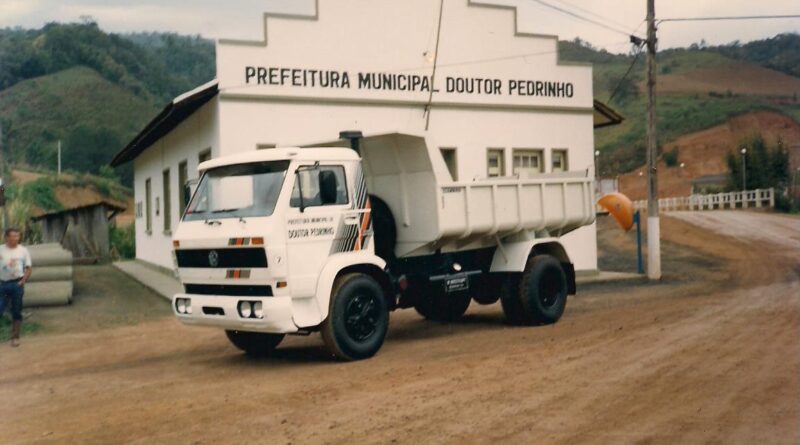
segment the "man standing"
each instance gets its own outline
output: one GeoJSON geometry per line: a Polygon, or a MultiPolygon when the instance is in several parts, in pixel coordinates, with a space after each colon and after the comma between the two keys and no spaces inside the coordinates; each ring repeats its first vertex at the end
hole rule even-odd
{"type": "Polygon", "coordinates": [[[32,264],[29,252],[25,247],[19,244],[21,234],[18,229],[10,228],[5,231],[5,244],[0,245],[0,317],[4,312],[6,301],[10,302],[12,321],[12,332],[11,347],[18,347],[22,321],[22,302],[25,284],[32,272],[32,264]]]}

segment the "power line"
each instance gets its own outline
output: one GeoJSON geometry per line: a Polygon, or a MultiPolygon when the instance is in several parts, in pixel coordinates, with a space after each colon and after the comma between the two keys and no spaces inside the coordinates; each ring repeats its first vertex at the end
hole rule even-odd
{"type": "Polygon", "coordinates": [[[608,103],[610,104],[613,100],[616,95],[619,91],[623,83],[630,73],[637,62],[639,57],[642,53],[640,45],[637,52],[636,50],[635,56],[632,62],[623,76],[619,81],[617,85],[609,98],[608,103]]]}
{"type": "Polygon", "coordinates": [[[768,15],[746,16],[728,16],[706,17],[671,18],[661,19],[658,22],[674,22],[697,21],[713,21],[736,20],[749,20],[772,19],[800,18],[800,15],[796,14],[790,15],[768,15]]]}
{"type": "MultiPolygon", "coordinates": [[[[612,19],[603,16],[592,11],[569,2],[562,0],[550,0],[565,5],[571,7],[571,8],[585,13],[595,17],[606,22],[606,23],[610,23],[620,27],[623,29],[630,29],[629,25],[623,24],[612,19]]],[[[631,32],[635,35],[636,30],[631,32]]]]}
{"type": "Polygon", "coordinates": [[[607,30],[624,35],[626,37],[630,35],[630,33],[626,31],[611,26],[601,22],[583,16],[576,13],[544,1],[542,0],[530,0],[532,1],[546,7],[553,9],[562,13],[583,21],[599,26],[607,30]]]}

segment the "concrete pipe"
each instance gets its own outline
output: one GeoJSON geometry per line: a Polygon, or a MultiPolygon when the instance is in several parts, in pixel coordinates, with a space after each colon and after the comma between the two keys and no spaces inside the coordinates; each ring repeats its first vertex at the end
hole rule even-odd
{"type": "Polygon", "coordinates": [[[71,265],[53,266],[41,266],[35,265],[31,276],[29,282],[33,283],[57,281],[72,281],[73,277],[73,268],[71,265]]]}
{"type": "Polygon", "coordinates": [[[61,249],[57,250],[47,248],[49,249],[31,249],[30,252],[34,268],[44,266],[56,266],[71,265],[73,261],[71,252],[61,249]]]}
{"type": "Polygon", "coordinates": [[[62,245],[59,243],[54,243],[56,242],[52,243],[48,243],[31,245],[26,246],[31,252],[35,250],[46,250],[50,249],[50,250],[54,249],[59,250],[64,250],[62,245]]]}
{"type": "Polygon", "coordinates": [[[48,282],[33,282],[25,285],[25,291],[23,299],[23,307],[32,307],[49,306],[66,305],[71,303],[73,291],[73,285],[72,281],[50,281],[48,282]]]}

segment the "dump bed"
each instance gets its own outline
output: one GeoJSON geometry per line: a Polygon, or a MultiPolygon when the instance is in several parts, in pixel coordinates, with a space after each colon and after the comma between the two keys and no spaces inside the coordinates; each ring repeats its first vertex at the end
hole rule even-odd
{"type": "Polygon", "coordinates": [[[359,145],[369,192],[386,202],[391,210],[397,226],[397,244],[394,253],[399,257],[431,254],[439,250],[443,252],[472,249],[496,245],[498,240],[512,236],[537,237],[558,236],[595,221],[593,180],[583,172],[570,172],[539,175],[529,180],[514,177],[481,179],[458,182],[452,181],[439,151],[428,148],[424,137],[396,133],[362,138],[359,145]]]}
{"type": "Polygon", "coordinates": [[[555,237],[593,222],[594,216],[592,180],[580,173],[544,175],[536,179],[489,179],[466,183],[459,182],[440,186],[441,206],[439,213],[439,226],[442,238],[457,242],[477,236],[484,237],[497,235],[501,238],[525,230],[545,232],[555,237]]]}

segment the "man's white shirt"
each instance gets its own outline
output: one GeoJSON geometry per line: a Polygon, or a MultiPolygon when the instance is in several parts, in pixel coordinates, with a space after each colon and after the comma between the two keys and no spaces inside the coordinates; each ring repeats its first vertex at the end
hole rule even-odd
{"type": "Polygon", "coordinates": [[[28,249],[21,245],[18,245],[14,248],[9,248],[5,243],[0,246],[0,281],[5,281],[17,279],[23,277],[25,272],[25,267],[32,267],[32,262],[28,249]]]}

